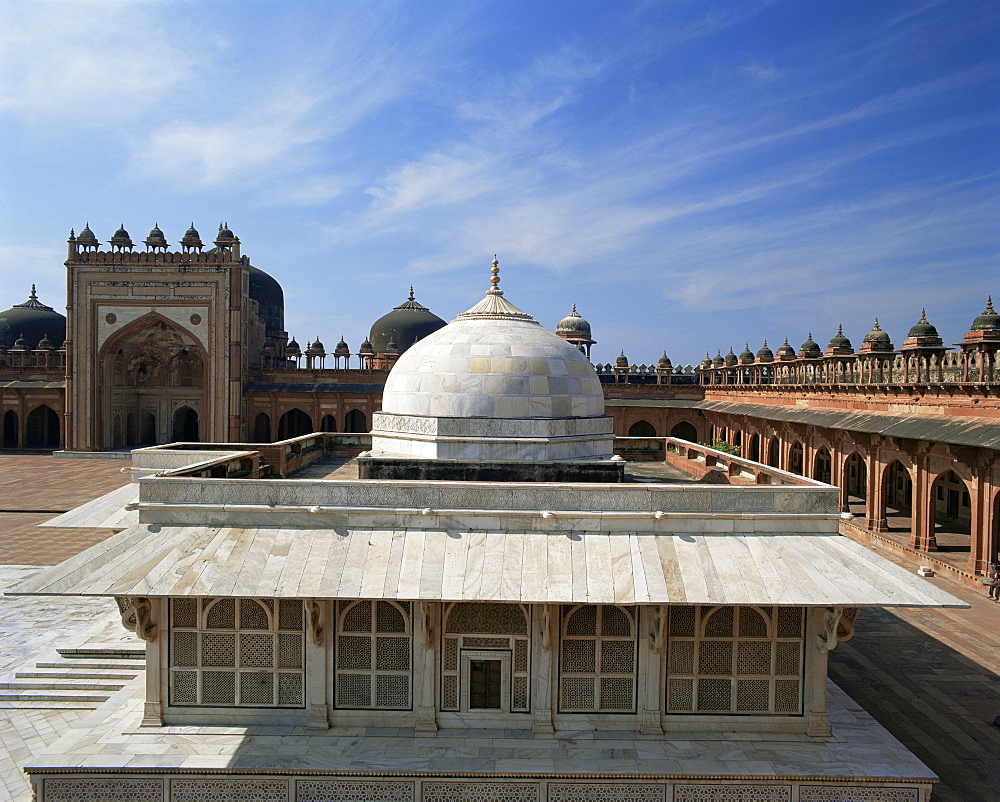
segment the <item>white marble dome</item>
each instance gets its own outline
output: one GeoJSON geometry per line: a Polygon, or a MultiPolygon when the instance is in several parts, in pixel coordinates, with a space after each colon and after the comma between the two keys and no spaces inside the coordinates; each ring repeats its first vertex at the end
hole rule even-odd
{"type": "Polygon", "coordinates": [[[412,346],[395,362],[384,387],[381,411],[373,415],[373,452],[435,459],[547,461],[610,458],[613,438],[611,420],[604,412],[604,398],[600,380],[586,356],[503,298],[495,262],[492,286],[484,299],[450,323],[412,346]]]}
{"type": "Polygon", "coordinates": [[[593,367],[582,353],[532,320],[460,318],[409,348],[395,364],[387,379],[383,395],[382,412],[391,414],[462,418],[555,418],[600,416],[604,414],[604,397],[599,379],[593,367]]]}

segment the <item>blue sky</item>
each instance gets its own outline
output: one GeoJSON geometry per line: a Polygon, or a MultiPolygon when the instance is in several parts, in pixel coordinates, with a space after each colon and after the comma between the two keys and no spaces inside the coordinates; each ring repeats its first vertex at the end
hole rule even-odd
{"type": "Polygon", "coordinates": [[[857,347],[876,314],[898,347],[923,306],[948,343],[958,342],[991,293],[998,295],[999,4],[993,0],[942,2],[536,2],[57,2],[10,0],[0,10],[0,310],[25,299],[31,280],[46,303],[65,311],[65,237],[88,222],[104,243],[121,222],[138,242],[156,222],[174,244],[192,220],[207,240],[224,219],[242,240],[244,253],[284,285],[287,329],[301,341],[318,335],[331,349],[342,334],[355,350],[374,320],[405,299],[411,282],[420,301],[448,320],[481,298],[495,251],[508,298],[551,328],[576,303],[595,331],[594,360],[611,361],[622,348],[633,362],[653,362],[665,348],[675,363],[698,361],[707,349],[802,342],[810,331],[824,347],[840,322],[857,347]]]}

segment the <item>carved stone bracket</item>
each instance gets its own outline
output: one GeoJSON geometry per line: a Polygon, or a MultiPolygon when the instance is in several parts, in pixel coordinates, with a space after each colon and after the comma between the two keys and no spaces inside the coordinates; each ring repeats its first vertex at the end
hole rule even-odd
{"type": "Polygon", "coordinates": [[[551,605],[547,604],[543,605],[542,620],[542,632],[541,647],[546,653],[550,650],[552,645],[551,628],[551,605]]]}
{"type": "Polygon", "coordinates": [[[420,602],[423,621],[423,639],[425,648],[430,649],[434,648],[436,632],[436,628],[434,625],[434,605],[430,602],[420,602]]]}
{"type": "Polygon", "coordinates": [[[305,602],[307,621],[308,633],[310,641],[314,646],[321,647],[325,644],[325,603],[315,599],[310,599],[305,602]]]}
{"type": "Polygon", "coordinates": [[[838,642],[844,642],[850,640],[853,636],[855,632],[855,624],[860,611],[860,607],[843,608],[843,612],[838,622],[836,636],[838,642]]]}
{"type": "Polygon", "coordinates": [[[654,652],[662,652],[666,642],[666,630],[667,612],[664,605],[658,605],[653,608],[651,619],[650,636],[650,650],[654,652]]]}
{"type": "Polygon", "coordinates": [[[817,647],[821,653],[826,653],[832,650],[836,647],[838,640],[838,625],[845,608],[841,607],[829,607],[824,610],[823,627],[823,631],[817,637],[817,647]]]}
{"type": "Polygon", "coordinates": [[[152,601],[146,597],[128,597],[128,601],[134,614],[134,630],[137,636],[147,642],[155,642],[158,634],[158,626],[152,619],[152,601]]]}

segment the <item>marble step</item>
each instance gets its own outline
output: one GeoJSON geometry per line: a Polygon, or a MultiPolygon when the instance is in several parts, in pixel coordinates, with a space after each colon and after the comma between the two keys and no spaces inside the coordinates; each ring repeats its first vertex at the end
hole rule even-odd
{"type": "Polygon", "coordinates": [[[31,679],[101,680],[116,681],[128,681],[133,679],[138,675],[138,671],[123,673],[117,668],[112,671],[95,671],[81,672],[74,667],[63,671],[34,671],[18,672],[14,674],[14,679],[18,680],[31,679]]]}
{"type": "Polygon", "coordinates": [[[55,650],[64,658],[74,659],[85,658],[112,658],[138,660],[145,660],[146,653],[144,647],[114,646],[108,647],[83,647],[59,649],[55,650]]]}
{"type": "Polygon", "coordinates": [[[82,662],[64,660],[55,662],[41,662],[34,664],[37,669],[90,670],[114,670],[141,671],[145,670],[144,661],[132,660],[120,661],[82,662]]]}
{"type": "Polygon", "coordinates": [[[75,699],[71,701],[64,701],[58,704],[51,701],[41,701],[33,700],[0,700],[0,710],[96,710],[104,701],[95,702],[81,702],[75,699]]]}
{"type": "Polygon", "coordinates": [[[84,695],[73,693],[58,693],[54,692],[40,693],[8,693],[0,692],[0,707],[4,707],[9,702],[47,702],[44,706],[48,708],[70,706],[80,706],[84,703],[94,703],[99,704],[105,702],[111,694],[103,695],[92,694],[84,695]]]}
{"type": "Polygon", "coordinates": [[[33,691],[37,692],[58,691],[106,691],[110,693],[121,689],[124,685],[120,683],[68,682],[0,682],[0,691],[33,691]]]}

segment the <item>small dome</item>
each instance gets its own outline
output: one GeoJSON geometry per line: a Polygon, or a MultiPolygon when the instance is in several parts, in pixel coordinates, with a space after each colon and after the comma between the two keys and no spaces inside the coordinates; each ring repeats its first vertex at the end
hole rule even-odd
{"type": "Polygon", "coordinates": [[[909,331],[908,338],[926,337],[939,338],[937,328],[927,321],[925,309],[922,309],[921,319],[909,331]]]}
{"type": "Polygon", "coordinates": [[[47,334],[45,334],[38,344],[38,349],[51,349],[55,347],[52,342],[49,338],[47,334]]]}
{"type": "Polygon", "coordinates": [[[124,248],[129,248],[133,247],[133,243],[128,233],[122,224],[109,241],[113,247],[124,248]]]}
{"type": "Polygon", "coordinates": [[[27,349],[29,346],[29,342],[23,333],[15,340],[13,347],[19,349],[27,349]]]}
{"type": "Polygon", "coordinates": [[[789,345],[788,338],[786,337],[783,344],[778,348],[777,353],[776,351],[777,356],[795,356],[795,352],[793,348],[789,345]]]}
{"type": "Polygon", "coordinates": [[[808,335],[807,339],[800,348],[799,355],[804,358],[818,358],[822,356],[821,350],[817,343],[814,341],[810,332],[808,335]]]}
{"type": "Polygon", "coordinates": [[[971,327],[971,331],[993,331],[1000,330],[1000,317],[994,309],[991,296],[989,296],[985,311],[975,319],[971,327]]]}
{"type": "Polygon", "coordinates": [[[301,355],[301,349],[294,337],[286,344],[286,354],[298,356],[301,355]]]}
{"type": "Polygon", "coordinates": [[[662,369],[672,368],[672,363],[667,354],[665,350],[662,356],[658,359],[657,366],[662,369]]]}
{"type": "Polygon", "coordinates": [[[8,346],[13,345],[16,337],[23,335],[26,343],[37,343],[48,335],[55,341],[62,342],[66,335],[66,318],[51,307],[43,304],[38,300],[35,287],[33,283],[29,297],[26,301],[0,313],[0,344],[8,346]]]}
{"type": "Polygon", "coordinates": [[[733,350],[732,345],[724,358],[724,364],[727,366],[733,366],[737,364],[737,357],[733,350]]]}
{"type": "Polygon", "coordinates": [[[272,338],[269,337],[265,339],[262,351],[265,354],[273,354],[275,351],[275,344],[272,338]]]}
{"type": "Polygon", "coordinates": [[[359,353],[360,356],[372,356],[374,353],[370,340],[367,337],[360,346],[359,353]]]}
{"type": "Polygon", "coordinates": [[[350,356],[350,349],[348,345],[342,335],[340,340],[335,347],[334,354],[336,356],[350,356]]]}
{"type": "Polygon", "coordinates": [[[575,339],[591,339],[591,327],[588,321],[578,314],[575,303],[573,303],[570,313],[557,324],[555,332],[558,335],[564,337],[571,337],[575,339]]]}
{"type": "Polygon", "coordinates": [[[80,233],[76,238],[77,245],[90,246],[97,246],[100,244],[94,233],[90,228],[88,222],[80,233]]]}
{"type": "Polygon", "coordinates": [[[627,358],[622,350],[619,356],[616,358],[615,367],[622,368],[627,368],[629,363],[627,358]]]}
{"type": "Polygon", "coordinates": [[[228,223],[220,223],[217,239],[235,239],[235,236],[228,226],[228,223]]]}
{"type": "Polygon", "coordinates": [[[774,355],[768,346],[766,340],[764,340],[763,345],[757,352],[756,357],[759,361],[766,362],[773,361],[774,355]]]}
{"type": "Polygon", "coordinates": [[[159,247],[166,248],[168,244],[162,231],[158,226],[158,224],[154,224],[154,226],[150,231],[148,236],[143,243],[150,247],[159,247]]]}
{"type": "Polygon", "coordinates": [[[412,286],[407,300],[379,319],[372,325],[369,340],[375,353],[389,353],[388,347],[390,340],[394,340],[398,354],[404,352],[419,339],[423,339],[432,333],[444,327],[446,322],[415,300],[412,286]]]}
{"type": "Polygon", "coordinates": [[[717,357],[713,358],[711,363],[713,367],[724,367],[725,361],[721,354],[721,350],[717,350],[717,357]]]}
{"type": "Polygon", "coordinates": [[[708,352],[706,352],[706,357],[700,362],[700,367],[704,369],[708,369],[712,367],[712,360],[708,352]]]}
{"type": "Polygon", "coordinates": [[[739,356],[740,361],[752,361],[754,358],[754,353],[749,349],[749,345],[747,341],[744,349],[739,356]]]}
{"type": "Polygon", "coordinates": [[[312,355],[325,355],[325,348],[323,344],[317,336],[315,341],[308,345],[306,354],[312,353],[312,355]]]}
{"type": "Polygon", "coordinates": [[[203,247],[203,243],[198,232],[195,228],[193,222],[189,228],[185,233],[181,241],[181,245],[186,248],[199,248],[203,247]]]}
{"type": "Polygon", "coordinates": [[[837,333],[829,342],[828,347],[832,349],[848,349],[853,351],[853,347],[851,341],[843,333],[842,328],[842,324],[839,324],[837,333]]]}
{"type": "Polygon", "coordinates": [[[873,329],[865,336],[863,342],[872,346],[872,350],[892,350],[892,344],[889,335],[881,329],[877,317],[873,325],[873,329]]]}

